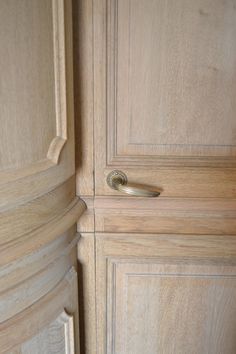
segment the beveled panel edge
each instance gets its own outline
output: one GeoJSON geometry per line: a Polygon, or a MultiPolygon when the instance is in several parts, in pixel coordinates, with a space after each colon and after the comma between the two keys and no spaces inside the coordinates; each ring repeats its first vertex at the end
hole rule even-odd
{"type": "Polygon", "coordinates": [[[7,212],[0,214],[2,221],[0,231],[0,267],[35,251],[44,245],[51,242],[66,231],[75,224],[86,209],[86,205],[82,199],[74,195],[74,177],[73,177],[52,191],[41,197],[7,212]],[[5,237],[8,233],[8,238],[5,237]]]}
{"type": "Polygon", "coordinates": [[[77,305],[76,293],[75,292],[77,288],[77,273],[74,267],[72,267],[61,281],[53,290],[41,298],[40,300],[33,304],[25,310],[16,315],[10,319],[0,324],[0,345],[2,353],[6,353],[16,348],[24,342],[36,335],[42,329],[58,318],[59,315],[65,311],[69,314],[73,315],[75,313],[77,305]]]}
{"type": "Polygon", "coordinates": [[[113,232],[120,233],[124,232],[131,233],[151,233],[196,234],[223,235],[225,234],[236,235],[236,199],[216,198],[169,198],[161,197],[152,199],[148,198],[98,196],[94,198],[83,198],[88,208],[78,224],[78,232],[113,232]]]}
{"type": "Polygon", "coordinates": [[[51,143],[47,154],[47,158],[53,162],[54,164],[58,164],[59,158],[62,150],[67,140],[67,109],[66,86],[66,62],[65,39],[65,17],[64,0],[52,0],[53,18],[53,28],[54,60],[55,88],[56,128],[57,136],[53,139],[51,143]]]}
{"type": "Polygon", "coordinates": [[[55,322],[56,322],[63,325],[64,326],[65,342],[65,354],[73,354],[75,353],[75,349],[74,330],[74,320],[73,315],[70,315],[64,310],[56,320],[55,322]]]}
{"type": "Polygon", "coordinates": [[[44,226],[68,212],[72,208],[78,204],[82,206],[83,202],[80,198],[75,196],[75,177],[73,176],[49,192],[24,204],[17,205],[13,208],[1,213],[0,214],[0,252],[1,250],[1,246],[10,242],[14,239],[16,239],[32,232],[38,229],[42,226],[44,226]]]}
{"type": "Polygon", "coordinates": [[[75,233],[75,228],[73,227],[61,235],[55,240],[43,246],[34,252],[26,255],[9,263],[6,264],[0,268],[0,294],[1,294],[12,288],[16,287],[31,278],[40,273],[56,262],[62,257],[68,257],[76,246],[80,239],[80,235],[77,233],[75,233]]]}
{"type": "Polygon", "coordinates": [[[17,204],[12,208],[6,211],[0,212],[0,251],[1,249],[1,245],[12,240],[22,236],[33,231],[41,226],[46,224],[55,218],[66,209],[75,197],[74,176],[73,176],[47,193],[37,198],[30,200],[29,202],[18,205],[17,204]]]}
{"type": "MultiPolygon", "coordinates": [[[[29,273],[27,278],[21,281],[17,279],[11,283],[10,278],[4,280],[8,283],[4,283],[4,287],[8,286],[4,291],[0,291],[0,323],[1,323],[14,316],[25,309],[30,306],[48,293],[61,281],[72,265],[70,254],[71,248],[69,244],[66,253],[57,254],[57,257],[44,267],[38,264],[38,270],[35,269],[34,274],[29,274],[30,270],[27,268],[31,265],[25,267],[25,273],[29,273]]],[[[76,243],[72,242],[75,248],[76,243]]]]}
{"type": "Polygon", "coordinates": [[[206,157],[188,155],[177,157],[179,156],[148,155],[144,154],[138,155],[126,153],[125,147],[132,146],[135,144],[128,144],[119,149],[117,143],[117,116],[116,112],[117,106],[116,100],[117,82],[117,62],[116,58],[117,54],[117,46],[118,30],[117,26],[118,20],[118,0],[111,0],[105,4],[107,13],[105,52],[106,50],[107,62],[106,76],[108,79],[106,82],[106,119],[104,131],[107,140],[106,149],[106,167],[108,168],[118,166],[136,166],[141,167],[152,166],[152,168],[169,167],[199,167],[232,168],[236,167],[236,160],[235,156],[204,156],[206,157]]]}
{"type": "Polygon", "coordinates": [[[141,258],[151,262],[155,259],[159,259],[165,262],[169,261],[186,263],[205,262],[208,264],[213,264],[218,263],[232,265],[236,264],[236,235],[204,235],[188,234],[184,235],[176,234],[157,234],[117,233],[104,233],[96,232],[96,245],[100,256],[104,257],[104,261],[109,262],[109,260],[120,261],[129,259],[133,261],[137,260],[141,258]]]}
{"type": "Polygon", "coordinates": [[[0,266],[4,265],[17,259],[18,258],[34,252],[44,244],[51,242],[77,222],[79,218],[85,210],[85,204],[80,198],[76,197],[68,207],[68,208],[61,213],[55,218],[51,221],[39,228],[32,232],[12,241],[2,246],[0,250],[0,266]]]}
{"type": "Polygon", "coordinates": [[[45,159],[32,163],[19,169],[15,168],[0,171],[0,183],[5,183],[10,180],[14,180],[40,172],[53,167],[54,165],[58,165],[61,153],[67,141],[67,99],[66,95],[67,87],[66,56],[67,56],[65,39],[66,37],[65,28],[66,30],[65,21],[71,21],[65,12],[65,0],[51,0],[52,4],[53,30],[53,57],[55,78],[54,82],[55,90],[55,104],[56,114],[55,118],[56,130],[56,135],[51,142],[45,159]]]}

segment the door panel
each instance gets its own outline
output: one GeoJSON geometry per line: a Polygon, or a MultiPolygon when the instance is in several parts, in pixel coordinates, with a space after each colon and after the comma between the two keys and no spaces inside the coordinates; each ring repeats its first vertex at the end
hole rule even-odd
{"type": "MultiPolygon", "coordinates": [[[[178,1],[166,0],[82,0],[80,10],[85,12],[81,26],[80,35],[87,34],[78,47],[87,49],[80,57],[82,62],[81,80],[76,86],[85,90],[80,97],[83,107],[78,132],[89,145],[80,158],[78,166],[84,166],[83,174],[77,173],[78,189],[85,198],[88,209],[77,228],[84,234],[95,232],[95,241],[89,235],[92,244],[88,254],[83,244],[78,254],[83,270],[86,295],[94,292],[91,283],[95,272],[90,267],[91,250],[95,249],[97,348],[98,354],[125,353],[197,353],[223,353],[234,354],[236,348],[235,335],[235,269],[236,235],[235,212],[236,208],[235,121],[235,30],[235,0],[178,1]],[[117,169],[125,172],[130,183],[151,187],[160,191],[159,198],[131,197],[108,187],[106,179],[109,173],[117,169]],[[90,123],[92,108],[94,123],[90,123]],[[91,144],[95,153],[91,158],[91,144]],[[88,103],[89,99],[93,101],[93,108],[88,103]],[[88,186],[94,186],[94,197],[92,191],[88,186]],[[90,63],[93,52],[93,67],[90,63]],[[92,81],[93,91],[89,88],[92,81]]],[[[93,328],[94,308],[87,306],[84,328],[93,328]]],[[[94,342],[85,334],[85,346],[92,354],[94,342]]],[[[86,296],[85,308],[91,298],[86,296]]]]}
{"type": "Polygon", "coordinates": [[[30,340],[22,345],[21,352],[23,354],[29,354],[36,353],[34,354],[42,353],[49,354],[53,353],[62,354],[66,353],[71,354],[75,353],[74,348],[74,340],[73,317],[69,316],[64,310],[58,317],[55,321],[41,331],[38,335],[34,337],[30,340]]]}
{"type": "MultiPolygon", "coordinates": [[[[0,325],[1,331],[1,353],[13,353],[16,351],[20,353],[36,353],[45,354],[44,350],[49,353],[55,353],[55,347],[52,345],[62,345],[59,353],[68,354],[67,348],[71,348],[71,353],[75,353],[75,348],[73,344],[72,322],[74,322],[75,329],[77,329],[78,316],[77,303],[77,274],[74,268],[71,268],[60,282],[55,286],[53,290],[48,293],[38,301],[24,311],[11,318],[0,325]],[[64,328],[64,336],[60,336],[60,341],[58,337],[58,330],[64,328]],[[41,337],[42,341],[39,343],[37,339],[41,337]],[[64,348],[63,352],[63,343],[65,343],[64,348]],[[66,344],[68,339],[70,343],[66,344]],[[51,338],[48,340],[48,335],[51,338]],[[54,326],[55,331],[52,330],[54,326]]],[[[74,339],[78,342],[78,337],[74,339]]],[[[78,343],[76,348],[78,349],[78,343]]]]}
{"type": "Polygon", "coordinates": [[[117,234],[97,234],[97,278],[98,324],[98,353],[176,353],[181,354],[186,353],[234,353],[236,349],[235,333],[236,295],[236,269],[233,260],[235,256],[235,237],[226,237],[188,235],[184,236],[177,235],[117,234]],[[228,247],[223,248],[221,241],[225,243],[228,247]]]}
{"type": "Polygon", "coordinates": [[[72,60],[72,9],[70,0],[14,0],[8,1],[2,0],[0,4],[0,66],[1,70],[0,103],[0,227],[0,353],[79,353],[78,326],[78,308],[76,247],[79,237],[76,233],[75,224],[85,209],[85,205],[75,193],[73,91],[72,60]],[[74,335],[74,345],[66,333],[68,329],[74,335]]]}
{"type": "Polygon", "coordinates": [[[73,174],[74,166],[73,126],[72,73],[72,48],[70,1],[40,1],[36,0],[32,1],[25,0],[20,2],[14,1],[10,3],[6,1],[1,1],[1,34],[0,38],[1,48],[0,62],[2,70],[1,105],[1,124],[2,128],[0,170],[0,192],[1,208],[7,209],[18,200],[23,202],[44,193],[63,182],[73,174]]]}
{"type": "Polygon", "coordinates": [[[114,287],[111,297],[116,300],[111,301],[111,306],[117,309],[117,315],[113,315],[112,322],[108,324],[108,329],[113,323],[114,329],[112,336],[115,343],[114,352],[119,353],[159,353],[163,352],[168,353],[232,353],[236,350],[235,331],[236,322],[235,318],[236,312],[235,298],[236,294],[236,288],[235,267],[227,269],[220,273],[221,267],[213,266],[170,265],[166,262],[162,264],[157,264],[152,260],[151,264],[145,263],[145,259],[139,259],[138,264],[130,264],[130,260],[124,260],[124,264],[116,264],[114,287]]]}
{"type": "Polygon", "coordinates": [[[231,0],[225,1],[172,1],[112,0],[107,2],[103,1],[95,1],[94,9],[95,89],[95,136],[100,145],[95,151],[96,163],[96,194],[101,195],[117,194],[106,186],[106,175],[113,169],[123,169],[131,182],[145,184],[159,188],[162,196],[181,197],[224,197],[235,198],[235,184],[236,180],[235,167],[235,111],[234,98],[236,90],[235,81],[235,65],[236,51],[234,38],[236,33],[235,2],[231,0]]]}
{"type": "Polygon", "coordinates": [[[112,138],[116,154],[122,156],[169,156],[195,156],[200,157],[218,156],[235,157],[236,152],[234,132],[236,128],[234,98],[236,93],[235,74],[236,50],[235,40],[236,30],[235,5],[233,1],[176,1],[114,0],[109,2],[108,32],[108,88],[108,110],[109,124],[115,134],[112,138]],[[214,121],[214,129],[211,128],[214,121]]]}

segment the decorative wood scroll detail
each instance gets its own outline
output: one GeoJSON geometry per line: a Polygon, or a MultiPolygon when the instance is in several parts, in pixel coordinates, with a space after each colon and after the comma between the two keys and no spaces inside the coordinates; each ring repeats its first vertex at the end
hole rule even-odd
{"type": "Polygon", "coordinates": [[[67,138],[67,127],[66,118],[67,114],[66,97],[66,88],[65,53],[65,30],[64,7],[64,0],[52,0],[53,10],[53,32],[54,54],[54,62],[55,84],[56,123],[56,130],[57,136],[53,139],[51,143],[46,157],[54,163],[57,164],[62,150],[66,142],[67,138]]]}

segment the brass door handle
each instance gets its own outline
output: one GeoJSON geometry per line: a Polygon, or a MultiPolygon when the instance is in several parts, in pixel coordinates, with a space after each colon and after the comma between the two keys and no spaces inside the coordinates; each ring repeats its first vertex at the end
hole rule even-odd
{"type": "Polygon", "coordinates": [[[156,197],[160,195],[160,193],[156,191],[151,190],[144,188],[133,186],[130,183],[129,185],[127,177],[124,172],[117,170],[113,170],[115,171],[110,172],[107,177],[107,183],[110,188],[114,189],[127,194],[140,197],[156,197]]]}

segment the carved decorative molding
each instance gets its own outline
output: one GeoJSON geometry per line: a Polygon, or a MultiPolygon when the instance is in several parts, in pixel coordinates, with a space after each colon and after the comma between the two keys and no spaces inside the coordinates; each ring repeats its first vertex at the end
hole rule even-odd
{"type": "MultiPolygon", "coordinates": [[[[225,166],[230,167],[236,165],[235,156],[236,149],[235,144],[216,144],[204,142],[201,144],[179,144],[177,143],[169,144],[142,142],[137,141],[128,135],[131,124],[132,117],[127,116],[126,128],[119,132],[119,126],[124,123],[120,122],[118,114],[119,106],[124,104],[121,97],[119,97],[119,90],[122,91],[122,87],[118,87],[120,65],[126,66],[126,74],[129,75],[129,70],[128,63],[121,62],[126,60],[128,55],[130,61],[130,48],[121,48],[126,54],[122,58],[119,56],[120,37],[121,22],[123,24],[122,29],[126,28],[127,32],[126,38],[130,38],[131,34],[132,11],[132,0],[125,2],[117,0],[109,0],[107,3],[107,35],[106,40],[107,62],[106,77],[107,75],[106,100],[106,106],[107,118],[106,125],[107,147],[106,151],[107,161],[107,167],[124,165],[125,166],[135,165],[142,166],[146,166],[150,165],[155,166],[208,166],[216,167],[225,166]],[[122,18],[125,14],[128,20],[122,18]],[[126,22],[130,24],[126,26],[126,22]]],[[[127,46],[130,47],[130,40],[126,40],[127,46]]],[[[121,80],[128,80],[123,74],[121,80]]],[[[126,82],[122,86],[129,86],[126,82]]],[[[126,89],[132,90],[132,86],[126,89]]]]}
{"type": "MultiPolygon", "coordinates": [[[[224,303],[233,304],[236,291],[235,281],[236,277],[234,266],[222,266],[211,264],[189,263],[185,264],[180,260],[179,264],[174,261],[169,260],[169,264],[166,260],[150,259],[134,259],[131,257],[124,257],[117,259],[111,257],[107,259],[107,273],[108,271],[106,310],[108,314],[107,319],[107,351],[112,353],[119,352],[129,352],[130,345],[130,341],[134,342],[143,333],[145,326],[151,318],[152,320],[152,338],[162,334],[163,327],[163,315],[169,311],[168,323],[170,327],[174,325],[177,314],[181,320],[189,317],[181,313],[178,309],[183,298],[188,296],[188,292],[192,290],[192,295],[187,306],[197,308],[199,299],[197,292],[204,300],[196,313],[201,313],[208,309],[207,316],[209,321],[214,319],[214,311],[209,311],[209,305],[215,301],[217,308],[225,322],[230,319],[229,312],[225,314],[224,303]],[[136,318],[137,323],[137,327],[133,326],[136,318]],[[169,307],[163,306],[168,303],[169,307]],[[217,298],[218,302],[214,299],[217,298]]],[[[203,335],[203,337],[207,342],[210,348],[211,340],[203,335]]],[[[201,324],[201,316],[196,316],[196,320],[201,324]]],[[[218,329],[217,325],[213,332],[218,334],[218,329]]],[[[161,340],[157,340],[159,349],[161,340]]],[[[154,348],[156,344],[152,344],[154,348]]]]}
{"type": "Polygon", "coordinates": [[[70,315],[64,310],[50,325],[44,328],[41,332],[31,339],[22,345],[21,350],[21,354],[40,353],[43,351],[43,353],[58,354],[75,354],[74,329],[74,325],[73,316],[70,315]]]}
{"type": "MultiPolygon", "coordinates": [[[[7,122],[4,130],[3,128],[4,139],[9,139],[9,146],[12,145],[10,133],[14,131],[15,137],[19,142],[20,146],[24,146],[23,142],[25,137],[24,134],[29,133],[27,129],[31,129],[31,133],[42,137],[42,141],[38,141],[38,151],[36,147],[31,159],[30,153],[24,151],[22,157],[20,154],[15,158],[13,147],[8,152],[9,157],[5,157],[4,147],[7,150],[6,142],[1,146],[0,157],[1,166],[0,171],[0,180],[5,183],[12,179],[14,174],[14,179],[18,179],[18,177],[31,175],[48,169],[58,164],[61,153],[67,141],[67,126],[68,122],[67,111],[67,89],[66,56],[66,45],[65,0],[51,0],[51,8],[45,9],[45,13],[48,17],[47,20],[48,42],[45,50],[49,51],[48,47],[53,46],[50,52],[45,52],[47,54],[44,65],[45,71],[51,71],[52,75],[46,80],[35,83],[32,79],[34,72],[27,68],[27,60],[29,60],[28,66],[31,68],[30,58],[26,57],[24,71],[29,74],[22,83],[23,88],[26,87],[24,95],[30,96],[32,88],[34,100],[27,102],[29,109],[27,113],[29,117],[23,122],[16,118],[17,129],[16,130],[14,124],[10,125],[12,110],[8,111],[8,102],[3,109],[3,118],[7,122]],[[48,115],[48,121],[45,119],[40,122],[40,109],[43,98],[45,106],[49,105],[51,109],[45,110],[48,115]],[[37,103],[37,115],[34,119],[34,107],[32,102],[37,103]],[[27,127],[29,118],[33,127],[27,127]],[[48,131],[44,129],[46,124],[48,124],[48,131]],[[41,91],[44,92],[44,96],[41,97],[41,91]],[[40,132],[36,128],[42,128],[40,132]],[[48,137],[44,139],[44,134],[48,137]],[[21,130],[20,124],[23,125],[21,130]],[[48,92],[45,92],[45,87],[48,92]]],[[[22,96],[12,95],[11,99],[15,99],[16,109],[26,102],[18,102],[22,96]]],[[[16,83],[13,82],[15,77],[13,76],[10,88],[17,90],[19,85],[20,77],[17,77],[16,83]]],[[[40,56],[35,64],[34,71],[40,70],[43,64],[40,56]]],[[[41,24],[39,17],[35,32],[41,31],[41,24]]],[[[13,54],[21,53],[21,48],[16,47],[15,51],[11,48],[13,54]]],[[[25,23],[22,30],[22,37],[27,29],[25,23]]],[[[32,13],[38,8],[32,4],[32,13]]],[[[29,137],[32,139],[31,145],[34,146],[33,135],[29,137]]],[[[6,40],[11,41],[11,32],[6,40]]],[[[35,47],[31,50],[35,52],[39,49],[35,47]]],[[[22,29],[17,25],[16,30],[20,31],[22,29]]],[[[40,53],[43,58],[45,53],[40,53]]],[[[33,41],[32,36],[29,40],[33,41]]],[[[44,43],[42,39],[40,43],[44,43]]],[[[10,67],[14,64],[10,63],[10,67]]],[[[27,151],[31,151],[29,147],[27,151]]]]}
{"type": "Polygon", "coordinates": [[[53,162],[53,163],[57,164],[62,150],[66,142],[67,138],[67,116],[66,93],[66,83],[65,42],[65,33],[64,10],[64,0],[52,0],[53,10],[53,32],[54,54],[54,59],[55,87],[55,92],[56,114],[56,131],[57,135],[51,143],[48,151],[47,158],[53,162]]]}

